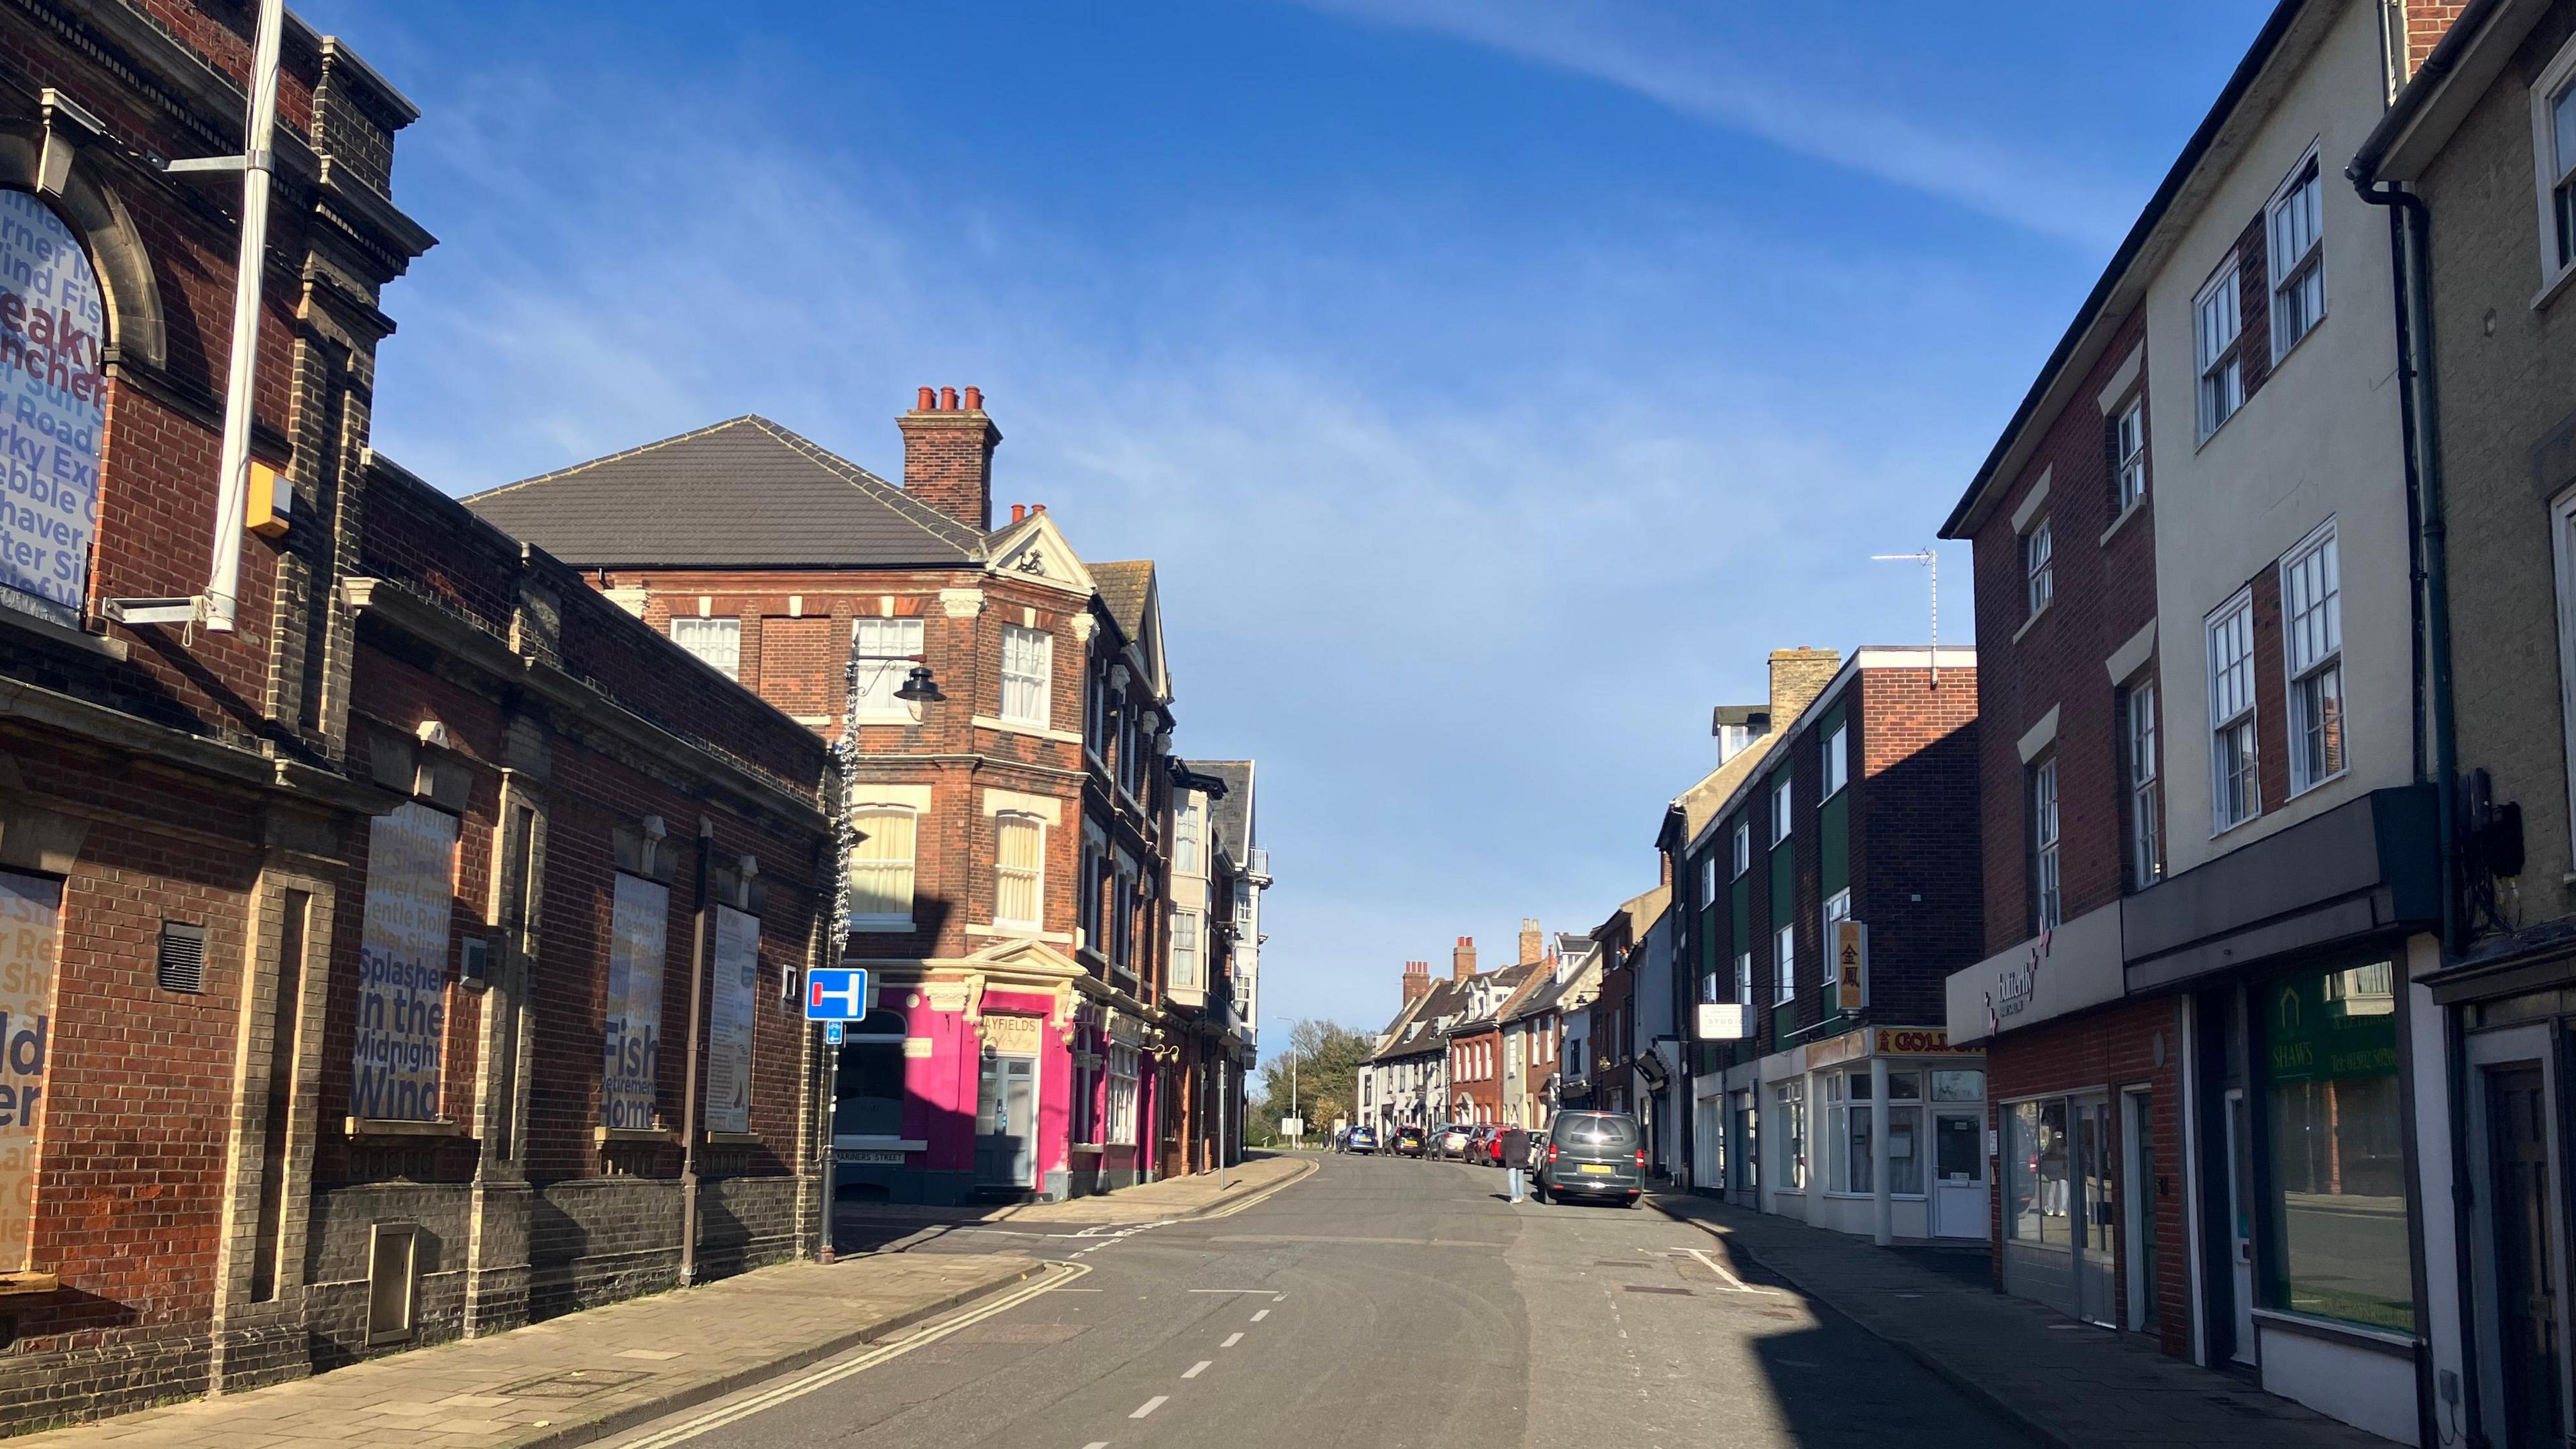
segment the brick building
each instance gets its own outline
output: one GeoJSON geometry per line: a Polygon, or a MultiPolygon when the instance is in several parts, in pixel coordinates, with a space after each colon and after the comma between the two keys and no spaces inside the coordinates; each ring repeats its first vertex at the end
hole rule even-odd
{"type": "Polygon", "coordinates": [[[41,445],[48,489],[21,482],[0,522],[0,881],[12,1020],[43,1049],[15,1060],[0,1220],[0,1430],[271,1381],[811,1251],[819,1219],[817,1063],[782,988],[814,958],[832,879],[820,743],[742,689],[689,674],[666,641],[366,447],[382,291],[432,239],[388,200],[393,136],[416,112],[342,42],[287,24],[249,451],[260,485],[245,519],[215,516],[238,231],[211,178],[162,173],[149,158],[220,154],[244,133],[252,8],[219,0],[46,4],[0,19],[0,319],[23,455],[41,445]],[[235,626],[206,604],[217,558],[239,561],[235,626]]]}
{"type": "Polygon", "coordinates": [[[763,418],[744,417],[480,494],[466,506],[582,569],[599,590],[818,733],[850,746],[847,960],[871,968],[879,999],[838,1059],[838,1192],[945,1203],[980,1195],[1071,1196],[1189,1169],[1205,1103],[1225,1094],[1196,1084],[1201,1070],[1240,1072],[1221,1051],[1203,1063],[1204,902],[1176,992],[1172,966],[1173,712],[1157,583],[1151,562],[1086,563],[1040,504],[993,526],[992,459],[1001,437],[976,389],[924,389],[897,422],[905,449],[900,487],[763,418]]]}
{"type": "MultiPolygon", "coordinates": [[[[1985,1236],[1986,1180],[1976,1161],[1984,1115],[1982,1058],[1949,1045],[1942,1018],[1942,979],[1981,953],[1982,876],[1976,852],[1959,848],[1978,832],[1978,668],[1974,650],[1864,647],[1817,685],[1811,650],[1774,656],[1774,696],[1809,695],[1793,715],[1772,717],[1768,744],[1718,801],[1682,802],[1704,825],[1686,836],[1666,823],[1683,954],[1703,991],[1723,990],[1744,1035],[1700,1039],[1690,1096],[1727,1105],[1696,1111],[1690,1153],[1719,1157],[1729,1199],[1845,1232],[1914,1238],[1985,1236]],[[1730,961],[1723,975],[1706,967],[1713,945],[1730,961]]],[[[1694,1010],[1693,1027],[1722,1023],[1694,1010]]]]}

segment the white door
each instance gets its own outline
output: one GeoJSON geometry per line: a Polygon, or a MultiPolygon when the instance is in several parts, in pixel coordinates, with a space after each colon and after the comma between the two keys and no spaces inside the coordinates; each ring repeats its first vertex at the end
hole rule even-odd
{"type": "Polygon", "coordinates": [[[1933,1230],[1934,1237],[1984,1240],[1989,1237],[1990,1189],[1983,1148],[1983,1113],[1943,1111],[1936,1114],[1934,1140],[1933,1230]]]}
{"type": "Polygon", "coordinates": [[[2226,1136],[2230,1255],[2232,1264],[2235,1338],[2232,1357],[2239,1363],[2255,1364],[2255,1328],[2252,1307],[2254,1286],[2250,1186],[2245,1180],[2249,1143],[2244,1089],[2231,1087],[2226,1093],[2226,1136]]]}

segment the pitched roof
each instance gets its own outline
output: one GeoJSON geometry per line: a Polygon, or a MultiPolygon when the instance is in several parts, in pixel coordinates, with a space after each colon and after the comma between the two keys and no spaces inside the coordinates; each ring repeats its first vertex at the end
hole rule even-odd
{"type": "Polygon", "coordinates": [[[1445,1038],[1432,1031],[1420,1029],[1432,1027],[1443,1015],[1455,1015],[1462,1006],[1463,984],[1448,977],[1434,980],[1430,991],[1422,997],[1408,1019],[1403,1019],[1394,1039],[1371,1058],[1378,1060],[1445,1050],[1445,1038]]]}
{"type": "Polygon", "coordinates": [[[1767,757],[1781,736],[1775,733],[1757,737],[1683,794],[1675,803],[1684,815],[1680,841],[1686,846],[1695,839],[1728,801],[1738,787],[1767,757]]]}
{"type": "Polygon", "coordinates": [[[1111,617],[1131,642],[1141,642],[1145,604],[1153,582],[1155,567],[1151,559],[1094,563],[1090,567],[1095,585],[1111,617]]]}
{"type": "Polygon", "coordinates": [[[749,415],[466,497],[463,505],[492,524],[574,566],[892,566],[978,563],[985,557],[985,535],[904,493],[902,489],[766,418],[749,415]]]}
{"type": "Polygon", "coordinates": [[[1252,792],[1254,762],[1248,760],[1232,761],[1184,761],[1190,771],[1222,780],[1227,792],[1210,802],[1209,814],[1213,843],[1238,865],[1248,861],[1248,853],[1255,843],[1252,838],[1253,807],[1252,792]]]}

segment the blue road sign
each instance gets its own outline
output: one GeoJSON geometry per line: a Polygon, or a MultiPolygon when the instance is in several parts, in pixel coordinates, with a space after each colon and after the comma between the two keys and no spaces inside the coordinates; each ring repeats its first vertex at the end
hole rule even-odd
{"type": "Polygon", "coordinates": [[[824,1044],[828,1046],[837,1046],[843,1043],[844,1026],[842,1022],[837,1020],[827,1022],[824,1027],[824,1044]]]}
{"type": "Polygon", "coordinates": [[[865,969],[843,968],[814,968],[809,971],[805,1003],[805,1019],[819,1021],[857,1020],[865,1016],[868,975],[865,969]]]}

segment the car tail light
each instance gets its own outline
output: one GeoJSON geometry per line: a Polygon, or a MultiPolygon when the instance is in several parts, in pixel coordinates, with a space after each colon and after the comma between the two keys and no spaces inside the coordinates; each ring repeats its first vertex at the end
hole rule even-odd
{"type": "Polygon", "coordinates": [[[1641,1149],[1635,1153],[1635,1160],[1636,1164],[1639,1168],[1643,1168],[1646,1164],[1646,1153],[1641,1149]]]}
{"type": "Polygon", "coordinates": [[[1557,1160],[1558,1150],[1552,1142],[1547,1149],[1546,1161],[1552,1163],[1557,1160]]]}

